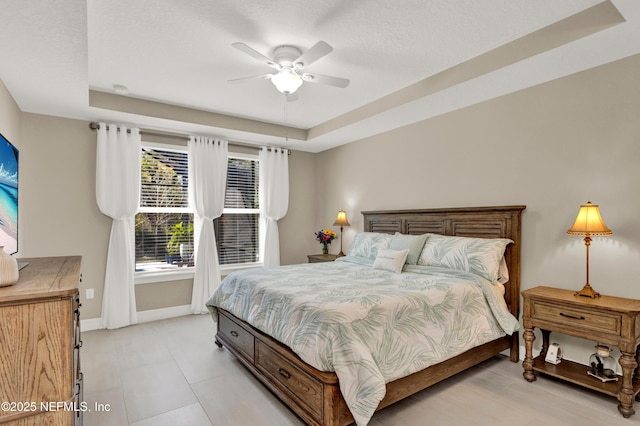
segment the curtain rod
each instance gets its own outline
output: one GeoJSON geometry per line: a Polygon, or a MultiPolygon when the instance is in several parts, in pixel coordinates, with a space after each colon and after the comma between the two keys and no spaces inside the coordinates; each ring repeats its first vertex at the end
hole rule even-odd
{"type": "MultiPolygon", "coordinates": [[[[189,136],[180,134],[165,133],[161,132],[140,129],[140,135],[144,136],[145,135],[150,136],[170,138],[181,139],[189,142],[189,136]]],[[[249,144],[236,143],[228,142],[228,145],[231,146],[260,150],[264,149],[262,147],[249,144]]],[[[97,130],[100,128],[100,124],[95,122],[90,122],[88,127],[92,130],[97,130]]],[[[267,147],[268,152],[272,150],[271,147],[267,147]]],[[[131,133],[131,129],[127,129],[127,133],[131,133]]],[[[291,150],[287,150],[289,156],[291,154],[291,150]]],[[[107,124],[107,130],[110,128],[107,124]]]]}

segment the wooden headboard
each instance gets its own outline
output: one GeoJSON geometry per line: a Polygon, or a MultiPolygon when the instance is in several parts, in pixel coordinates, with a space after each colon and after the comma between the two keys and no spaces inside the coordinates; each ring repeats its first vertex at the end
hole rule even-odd
{"type": "Polygon", "coordinates": [[[362,212],[364,219],[364,231],[373,232],[413,234],[434,233],[446,235],[482,238],[509,238],[515,242],[506,246],[505,257],[509,272],[509,282],[505,284],[505,299],[510,311],[515,317],[519,319],[520,283],[521,221],[521,215],[526,206],[495,206],[497,207],[451,208],[409,210],[367,211],[362,212]]]}

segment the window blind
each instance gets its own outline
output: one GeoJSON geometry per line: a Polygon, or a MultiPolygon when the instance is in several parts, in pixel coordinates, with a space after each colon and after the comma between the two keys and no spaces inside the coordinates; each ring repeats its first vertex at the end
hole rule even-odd
{"type": "Polygon", "coordinates": [[[193,213],[189,207],[188,192],[188,159],[186,151],[143,147],[142,151],[141,174],[141,188],[140,209],[136,217],[135,229],[136,235],[136,263],[138,269],[140,264],[162,262],[173,264],[191,264],[193,260],[193,213]]]}
{"type": "Polygon", "coordinates": [[[250,263],[260,261],[259,244],[260,210],[259,201],[259,164],[257,160],[229,157],[225,201],[225,206],[222,216],[214,221],[219,260],[222,265],[250,263]]]}

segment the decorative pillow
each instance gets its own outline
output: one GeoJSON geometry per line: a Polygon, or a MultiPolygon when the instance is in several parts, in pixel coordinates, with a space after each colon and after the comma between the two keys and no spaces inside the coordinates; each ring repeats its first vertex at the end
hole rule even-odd
{"type": "Polygon", "coordinates": [[[409,253],[406,259],[406,264],[416,265],[423,248],[428,235],[427,234],[417,235],[407,235],[396,232],[391,241],[389,247],[390,249],[397,250],[409,249],[409,253]]]}
{"type": "Polygon", "coordinates": [[[375,269],[379,269],[397,273],[401,273],[403,267],[405,263],[408,254],[410,250],[409,249],[399,250],[394,250],[386,248],[380,248],[377,256],[372,267],[375,269]]]}
{"type": "Polygon", "coordinates": [[[500,238],[496,239],[474,238],[428,234],[428,238],[418,261],[418,265],[438,266],[475,273],[487,279],[493,283],[497,282],[500,266],[500,262],[504,255],[505,248],[513,240],[500,238]]]}
{"type": "Polygon", "coordinates": [[[349,253],[350,256],[357,256],[374,260],[377,256],[380,248],[388,248],[392,237],[390,234],[371,232],[364,232],[356,234],[351,251],[349,253]]]}

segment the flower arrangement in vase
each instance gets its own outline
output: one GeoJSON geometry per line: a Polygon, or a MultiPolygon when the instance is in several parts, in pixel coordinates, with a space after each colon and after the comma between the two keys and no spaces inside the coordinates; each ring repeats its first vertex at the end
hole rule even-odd
{"type": "Polygon", "coordinates": [[[328,254],[328,247],[331,242],[337,237],[336,233],[329,229],[324,229],[315,233],[316,239],[318,241],[322,244],[323,248],[323,254],[328,254]]]}

